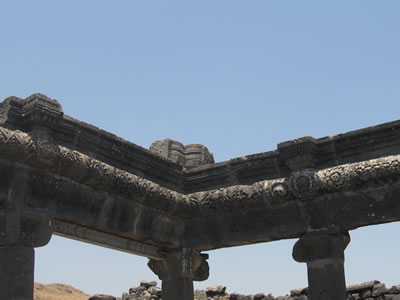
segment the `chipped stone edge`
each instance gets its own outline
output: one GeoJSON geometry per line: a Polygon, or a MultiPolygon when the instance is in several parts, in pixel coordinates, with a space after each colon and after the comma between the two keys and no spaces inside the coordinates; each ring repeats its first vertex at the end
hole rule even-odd
{"type": "Polygon", "coordinates": [[[321,170],[309,169],[293,172],[289,177],[257,182],[251,185],[239,185],[202,192],[198,192],[185,195],[163,187],[158,184],[112,166],[74,150],[55,144],[49,139],[34,138],[29,134],[16,130],[15,131],[0,127],[0,159],[6,159],[16,161],[38,169],[65,177],[84,185],[106,192],[113,193],[142,204],[185,218],[200,216],[214,215],[225,212],[256,208],[265,208],[283,205],[292,201],[311,198],[320,195],[355,190],[368,186],[376,186],[399,181],[400,177],[400,155],[395,155],[354,163],[347,164],[321,170]]]}

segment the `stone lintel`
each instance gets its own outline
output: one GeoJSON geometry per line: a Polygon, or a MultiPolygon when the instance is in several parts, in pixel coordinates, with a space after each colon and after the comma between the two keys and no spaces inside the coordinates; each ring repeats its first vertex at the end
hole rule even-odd
{"type": "Polygon", "coordinates": [[[163,260],[165,257],[165,250],[155,246],[143,243],[127,238],[95,230],[74,224],[69,223],[54,219],[53,224],[54,234],[64,237],[100,246],[120,251],[145,257],[156,260],[163,260]]]}
{"type": "Polygon", "coordinates": [[[343,191],[350,191],[399,181],[400,171],[400,155],[390,156],[321,170],[307,169],[296,171],[286,178],[281,178],[256,182],[250,185],[243,185],[229,186],[224,188],[189,194],[176,192],[133,174],[114,167],[79,152],[71,150],[62,146],[37,143],[26,133],[0,128],[0,156],[5,159],[22,162],[34,168],[47,170],[54,174],[66,177],[80,183],[108,193],[120,194],[131,199],[184,218],[212,215],[224,214],[228,211],[241,211],[245,208],[250,209],[267,208],[279,205],[285,205],[295,200],[312,197],[319,198],[327,194],[331,194],[343,191]],[[250,200],[243,203],[243,197],[250,200]]]}

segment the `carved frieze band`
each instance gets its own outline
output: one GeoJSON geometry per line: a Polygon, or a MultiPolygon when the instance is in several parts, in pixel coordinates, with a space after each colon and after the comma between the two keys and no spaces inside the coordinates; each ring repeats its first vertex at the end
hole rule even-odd
{"type": "Polygon", "coordinates": [[[319,195],[349,190],[355,190],[368,186],[378,186],[400,180],[400,155],[391,156],[319,170],[309,169],[293,172],[289,177],[257,182],[251,185],[242,185],[232,186],[220,189],[184,195],[163,187],[157,184],[125,171],[116,168],[76,151],[51,143],[51,140],[33,138],[24,132],[10,130],[0,127],[0,158],[18,161],[35,168],[41,169],[70,179],[98,190],[116,194],[151,207],[159,209],[184,218],[217,214],[223,212],[254,208],[265,208],[283,204],[298,199],[305,199],[319,195]]]}

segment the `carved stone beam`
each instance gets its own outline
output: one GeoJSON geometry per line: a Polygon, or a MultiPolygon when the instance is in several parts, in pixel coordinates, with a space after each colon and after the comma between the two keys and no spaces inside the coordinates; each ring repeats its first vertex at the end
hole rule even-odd
{"type": "Polygon", "coordinates": [[[209,267],[207,262],[208,256],[207,254],[201,254],[197,251],[190,248],[184,248],[176,252],[168,254],[165,260],[156,260],[150,259],[148,263],[149,268],[162,280],[162,300],[192,300],[194,296],[193,291],[193,280],[198,281],[202,281],[207,279],[209,275],[209,267]]]}
{"type": "Polygon", "coordinates": [[[14,175],[11,186],[1,192],[0,205],[0,299],[33,300],[34,272],[34,247],[38,247],[46,245],[50,239],[52,233],[50,217],[45,212],[24,206],[24,173],[18,173],[14,175]]]}
{"type": "Polygon", "coordinates": [[[296,243],[293,250],[293,257],[297,262],[307,262],[309,290],[309,300],[346,300],[346,290],[344,266],[344,250],[350,242],[350,237],[348,233],[329,234],[313,233],[308,234],[299,239],[296,243]]]}

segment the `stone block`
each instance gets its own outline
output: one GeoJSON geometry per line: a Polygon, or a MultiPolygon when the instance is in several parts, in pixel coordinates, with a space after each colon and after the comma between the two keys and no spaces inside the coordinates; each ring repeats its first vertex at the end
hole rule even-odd
{"type": "Polygon", "coordinates": [[[92,296],[87,300],[116,300],[116,298],[112,296],[108,295],[101,294],[97,294],[92,296]]]}
{"type": "Polygon", "coordinates": [[[360,297],[363,299],[365,299],[372,296],[372,292],[371,289],[367,289],[360,292],[360,297]]]}
{"type": "Polygon", "coordinates": [[[386,284],[380,283],[375,285],[374,286],[372,290],[372,297],[378,297],[384,295],[388,290],[385,285],[386,284]]]}
{"type": "Polygon", "coordinates": [[[154,286],[152,286],[148,288],[147,291],[152,295],[161,295],[161,288],[154,286]]]}
{"type": "Polygon", "coordinates": [[[141,281],[140,284],[141,287],[145,287],[147,289],[151,287],[155,287],[157,284],[157,282],[155,281],[149,281],[151,282],[145,281],[141,281]]]}
{"type": "Polygon", "coordinates": [[[141,299],[145,300],[149,300],[151,299],[151,295],[148,291],[144,291],[141,296],[141,299]]]}
{"type": "Polygon", "coordinates": [[[397,285],[393,286],[389,289],[388,294],[400,294],[400,285],[397,285]]]}
{"type": "Polygon", "coordinates": [[[387,294],[385,295],[384,296],[384,300],[400,300],[400,294],[387,294]]]}
{"type": "Polygon", "coordinates": [[[254,295],[253,298],[255,300],[264,300],[266,296],[264,293],[258,293],[254,295]]]}
{"type": "Polygon", "coordinates": [[[362,299],[358,293],[354,293],[350,295],[349,294],[348,299],[351,300],[358,300],[362,299]]]}
{"type": "Polygon", "coordinates": [[[294,289],[290,291],[290,296],[294,297],[295,296],[306,295],[307,297],[308,293],[308,287],[304,288],[294,289]]]}
{"type": "Polygon", "coordinates": [[[200,290],[196,289],[194,292],[194,298],[199,300],[203,300],[207,298],[207,295],[205,291],[204,290],[200,290]]]}
{"type": "Polygon", "coordinates": [[[133,294],[139,296],[147,289],[143,286],[139,286],[141,287],[130,288],[129,291],[129,295],[133,294]]]}
{"type": "Polygon", "coordinates": [[[221,285],[217,285],[215,286],[211,286],[206,288],[206,293],[208,297],[219,296],[224,296],[225,294],[226,287],[221,285]]]}
{"type": "Polygon", "coordinates": [[[347,288],[347,292],[350,293],[359,292],[366,289],[371,289],[376,285],[380,283],[380,281],[374,280],[372,281],[370,281],[357,284],[349,285],[347,288]]]}
{"type": "Polygon", "coordinates": [[[231,295],[230,293],[229,299],[232,300],[251,300],[251,297],[250,296],[246,296],[241,294],[236,293],[232,293],[231,295]]]}

